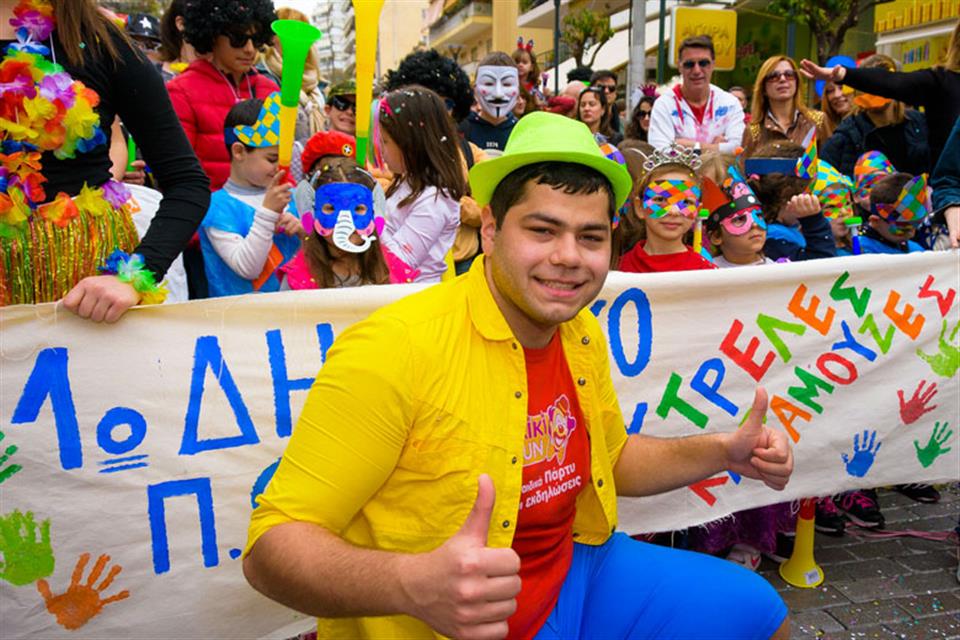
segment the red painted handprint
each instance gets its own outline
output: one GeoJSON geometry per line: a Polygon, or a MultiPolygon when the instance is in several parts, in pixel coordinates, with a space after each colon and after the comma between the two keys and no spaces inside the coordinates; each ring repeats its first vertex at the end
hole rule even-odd
{"type": "Polygon", "coordinates": [[[938,405],[927,407],[927,403],[931,401],[937,392],[937,386],[935,382],[931,383],[930,387],[924,390],[925,380],[921,380],[909,401],[905,401],[903,390],[898,390],[901,420],[906,425],[912,424],[925,414],[937,408],[938,405]]]}
{"type": "Polygon", "coordinates": [[[74,569],[70,585],[65,593],[55,596],[51,592],[47,581],[42,579],[37,582],[37,588],[43,597],[48,611],[56,616],[57,622],[66,629],[73,630],[80,628],[99,613],[105,605],[129,597],[129,591],[125,590],[101,600],[101,593],[108,588],[116,576],[123,569],[118,565],[114,566],[98,586],[94,588],[94,582],[99,578],[110,559],[106,554],[100,555],[85,584],[80,584],[84,569],[90,557],[90,553],[85,553],[80,556],[74,569]]]}

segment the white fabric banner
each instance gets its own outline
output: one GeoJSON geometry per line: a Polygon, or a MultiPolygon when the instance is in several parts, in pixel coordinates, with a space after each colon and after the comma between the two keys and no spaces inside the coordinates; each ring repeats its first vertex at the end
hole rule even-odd
{"type": "MultiPolygon", "coordinates": [[[[378,307],[420,288],[406,285],[238,297],[135,309],[114,327],[82,321],[54,305],[0,308],[0,589],[4,637],[260,637],[310,625],[310,621],[256,594],[243,580],[239,559],[254,498],[267,483],[326,351],[340,331],[378,307]]],[[[737,428],[750,404],[756,383],[766,386],[772,399],[767,424],[787,432],[795,442],[796,474],[785,492],[776,493],[751,480],[725,473],[656,498],[621,500],[620,529],[631,533],[679,528],[706,522],[744,508],[860,487],[960,479],[960,377],[960,300],[960,266],[956,252],[895,256],[869,256],[719,271],[640,275],[613,273],[593,307],[610,339],[611,367],[628,431],[652,435],[680,436],[737,428]]]]}

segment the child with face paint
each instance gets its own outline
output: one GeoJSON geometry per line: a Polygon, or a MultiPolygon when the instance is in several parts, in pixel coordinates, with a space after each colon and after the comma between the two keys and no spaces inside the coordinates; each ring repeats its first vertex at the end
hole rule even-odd
{"type": "Polygon", "coordinates": [[[717,267],[684,243],[684,237],[691,229],[699,213],[701,192],[700,181],[683,151],[670,146],[665,153],[657,149],[644,167],[648,172],[639,184],[633,203],[634,214],[642,223],[645,238],[636,243],[620,260],[619,270],[638,273],[711,269],[717,267]]]}
{"type": "Polygon", "coordinates": [[[294,195],[294,201],[307,232],[302,249],[295,257],[280,269],[281,290],[294,289],[340,288],[370,284],[386,284],[392,281],[378,233],[378,227],[383,224],[384,195],[382,189],[371,175],[357,167],[335,165],[316,174],[312,181],[299,183],[294,195]]]}
{"type": "Polygon", "coordinates": [[[279,117],[279,93],[273,93],[265,101],[251,100],[238,103],[229,111],[224,124],[224,140],[231,157],[230,176],[222,188],[211,195],[210,207],[200,226],[199,236],[210,297],[277,291],[280,283],[275,274],[275,270],[295,255],[300,245],[299,235],[303,230],[298,219],[285,210],[290,200],[290,187],[285,181],[285,173],[278,169],[279,117]]]}
{"type": "Polygon", "coordinates": [[[445,259],[453,244],[460,221],[460,200],[467,190],[466,180],[462,169],[459,143],[453,122],[437,93],[418,85],[411,85],[389,93],[381,99],[378,112],[381,149],[385,162],[394,176],[386,192],[386,223],[381,238],[387,249],[412,270],[419,272],[415,282],[439,282],[446,269],[445,259]]]}

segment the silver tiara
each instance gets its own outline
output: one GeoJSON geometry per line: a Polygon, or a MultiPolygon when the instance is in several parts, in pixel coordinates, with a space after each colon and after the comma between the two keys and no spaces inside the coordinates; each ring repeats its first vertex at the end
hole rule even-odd
{"type": "Polygon", "coordinates": [[[682,146],[676,143],[671,143],[670,145],[659,149],[655,149],[652,154],[648,155],[638,151],[645,159],[643,163],[643,167],[646,172],[650,172],[662,165],[669,164],[682,164],[694,171],[698,170],[702,163],[700,156],[694,148],[682,146]]]}

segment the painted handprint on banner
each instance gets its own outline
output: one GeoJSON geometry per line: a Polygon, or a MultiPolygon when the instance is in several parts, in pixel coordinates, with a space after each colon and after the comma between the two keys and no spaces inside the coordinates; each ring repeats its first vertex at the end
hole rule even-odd
{"type": "Polygon", "coordinates": [[[951,447],[942,448],[949,440],[953,435],[953,431],[948,429],[949,423],[944,423],[936,422],[927,445],[921,449],[919,441],[915,440],[914,444],[918,460],[924,468],[928,467],[940,456],[950,451],[951,447]]]}
{"type": "Polygon", "coordinates": [[[912,424],[925,414],[937,408],[939,405],[926,406],[930,402],[937,393],[937,384],[934,382],[929,385],[931,386],[924,391],[925,380],[921,380],[909,401],[905,401],[903,390],[898,390],[897,394],[899,399],[901,421],[906,425],[912,424]]]}
{"type": "Polygon", "coordinates": [[[949,335],[949,340],[945,339],[948,324],[945,318],[938,340],[938,352],[934,354],[927,354],[917,348],[917,355],[926,362],[934,373],[945,378],[952,378],[960,367],[960,343],[955,343],[960,326],[960,320],[949,335]]]}
{"type": "Polygon", "coordinates": [[[860,477],[864,477],[870,469],[881,446],[880,442],[876,441],[877,432],[864,430],[862,434],[858,434],[854,435],[853,446],[853,457],[851,458],[845,453],[842,454],[842,460],[846,466],[846,470],[851,476],[860,477]]]}
{"type": "Polygon", "coordinates": [[[0,578],[16,586],[22,586],[53,574],[55,562],[50,539],[50,520],[45,520],[40,523],[39,533],[32,512],[22,513],[16,509],[10,514],[0,517],[0,552],[4,558],[0,562],[0,578]]]}
{"type": "Polygon", "coordinates": [[[103,607],[109,603],[129,598],[129,591],[125,590],[101,600],[101,593],[108,588],[122,568],[118,565],[113,566],[100,584],[94,588],[94,584],[111,558],[107,554],[100,555],[85,584],[80,584],[84,569],[90,557],[90,553],[84,553],[79,558],[73,572],[71,582],[66,592],[55,596],[51,592],[47,581],[42,579],[37,582],[37,588],[44,599],[47,610],[56,617],[57,622],[65,629],[74,630],[83,626],[91,619],[100,613],[103,607]]]}
{"type": "MultiPolygon", "coordinates": [[[[0,468],[0,485],[22,469],[22,465],[11,463],[0,468]]],[[[19,450],[16,445],[10,445],[5,448],[0,456],[0,465],[2,465],[19,450]]],[[[6,437],[2,430],[0,431],[0,442],[6,437]]]]}

